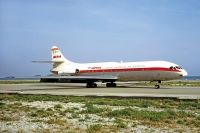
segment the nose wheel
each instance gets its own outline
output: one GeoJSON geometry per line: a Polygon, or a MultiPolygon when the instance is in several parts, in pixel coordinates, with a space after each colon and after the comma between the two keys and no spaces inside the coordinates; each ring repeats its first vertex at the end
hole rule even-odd
{"type": "Polygon", "coordinates": [[[155,84],[155,89],[159,89],[160,87],[161,86],[157,84],[156,86],[155,84]]]}
{"type": "Polygon", "coordinates": [[[155,84],[155,89],[159,89],[160,87],[161,81],[160,79],[156,85],[155,84]]]}

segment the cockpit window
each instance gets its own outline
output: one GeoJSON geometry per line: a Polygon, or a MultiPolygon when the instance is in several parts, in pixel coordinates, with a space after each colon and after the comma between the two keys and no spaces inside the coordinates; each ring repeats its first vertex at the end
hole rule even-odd
{"type": "Polygon", "coordinates": [[[172,65],[169,69],[173,70],[174,68],[172,65]]]}
{"type": "Polygon", "coordinates": [[[183,69],[179,66],[176,66],[177,69],[183,69]]]}
{"type": "Polygon", "coordinates": [[[174,70],[179,69],[183,69],[179,66],[172,66],[168,69],[174,70]]]}

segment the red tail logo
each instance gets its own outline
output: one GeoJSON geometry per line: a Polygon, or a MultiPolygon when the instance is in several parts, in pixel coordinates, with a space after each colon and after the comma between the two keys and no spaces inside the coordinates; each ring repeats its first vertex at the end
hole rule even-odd
{"type": "Polygon", "coordinates": [[[56,58],[61,58],[61,55],[57,55],[52,57],[55,59],[56,58]]]}

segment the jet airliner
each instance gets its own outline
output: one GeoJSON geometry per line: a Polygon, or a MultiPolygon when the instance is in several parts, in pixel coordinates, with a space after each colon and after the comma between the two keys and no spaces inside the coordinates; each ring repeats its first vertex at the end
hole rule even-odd
{"type": "Polygon", "coordinates": [[[40,82],[55,82],[64,81],[80,83],[86,83],[86,87],[89,88],[93,88],[97,87],[96,81],[100,81],[106,83],[106,87],[115,87],[117,86],[115,82],[118,81],[148,81],[155,82],[155,88],[160,88],[160,85],[161,81],[165,81],[170,80],[179,79],[187,75],[187,74],[186,70],[185,70],[178,65],[170,62],[164,61],[152,61],[130,62],[110,62],[88,63],[75,63],[65,58],[58,47],[54,45],[51,49],[52,55],[52,61],[49,62],[52,63],[53,67],[52,66],[51,72],[55,75],[51,76],[42,77],[40,82]]]}

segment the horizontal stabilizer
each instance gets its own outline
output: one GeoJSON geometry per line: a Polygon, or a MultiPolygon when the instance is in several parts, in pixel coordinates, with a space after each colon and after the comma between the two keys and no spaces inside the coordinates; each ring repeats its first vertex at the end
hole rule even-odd
{"type": "Polygon", "coordinates": [[[34,63],[62,63],[64,61],[31,61],[34,63]]]}

